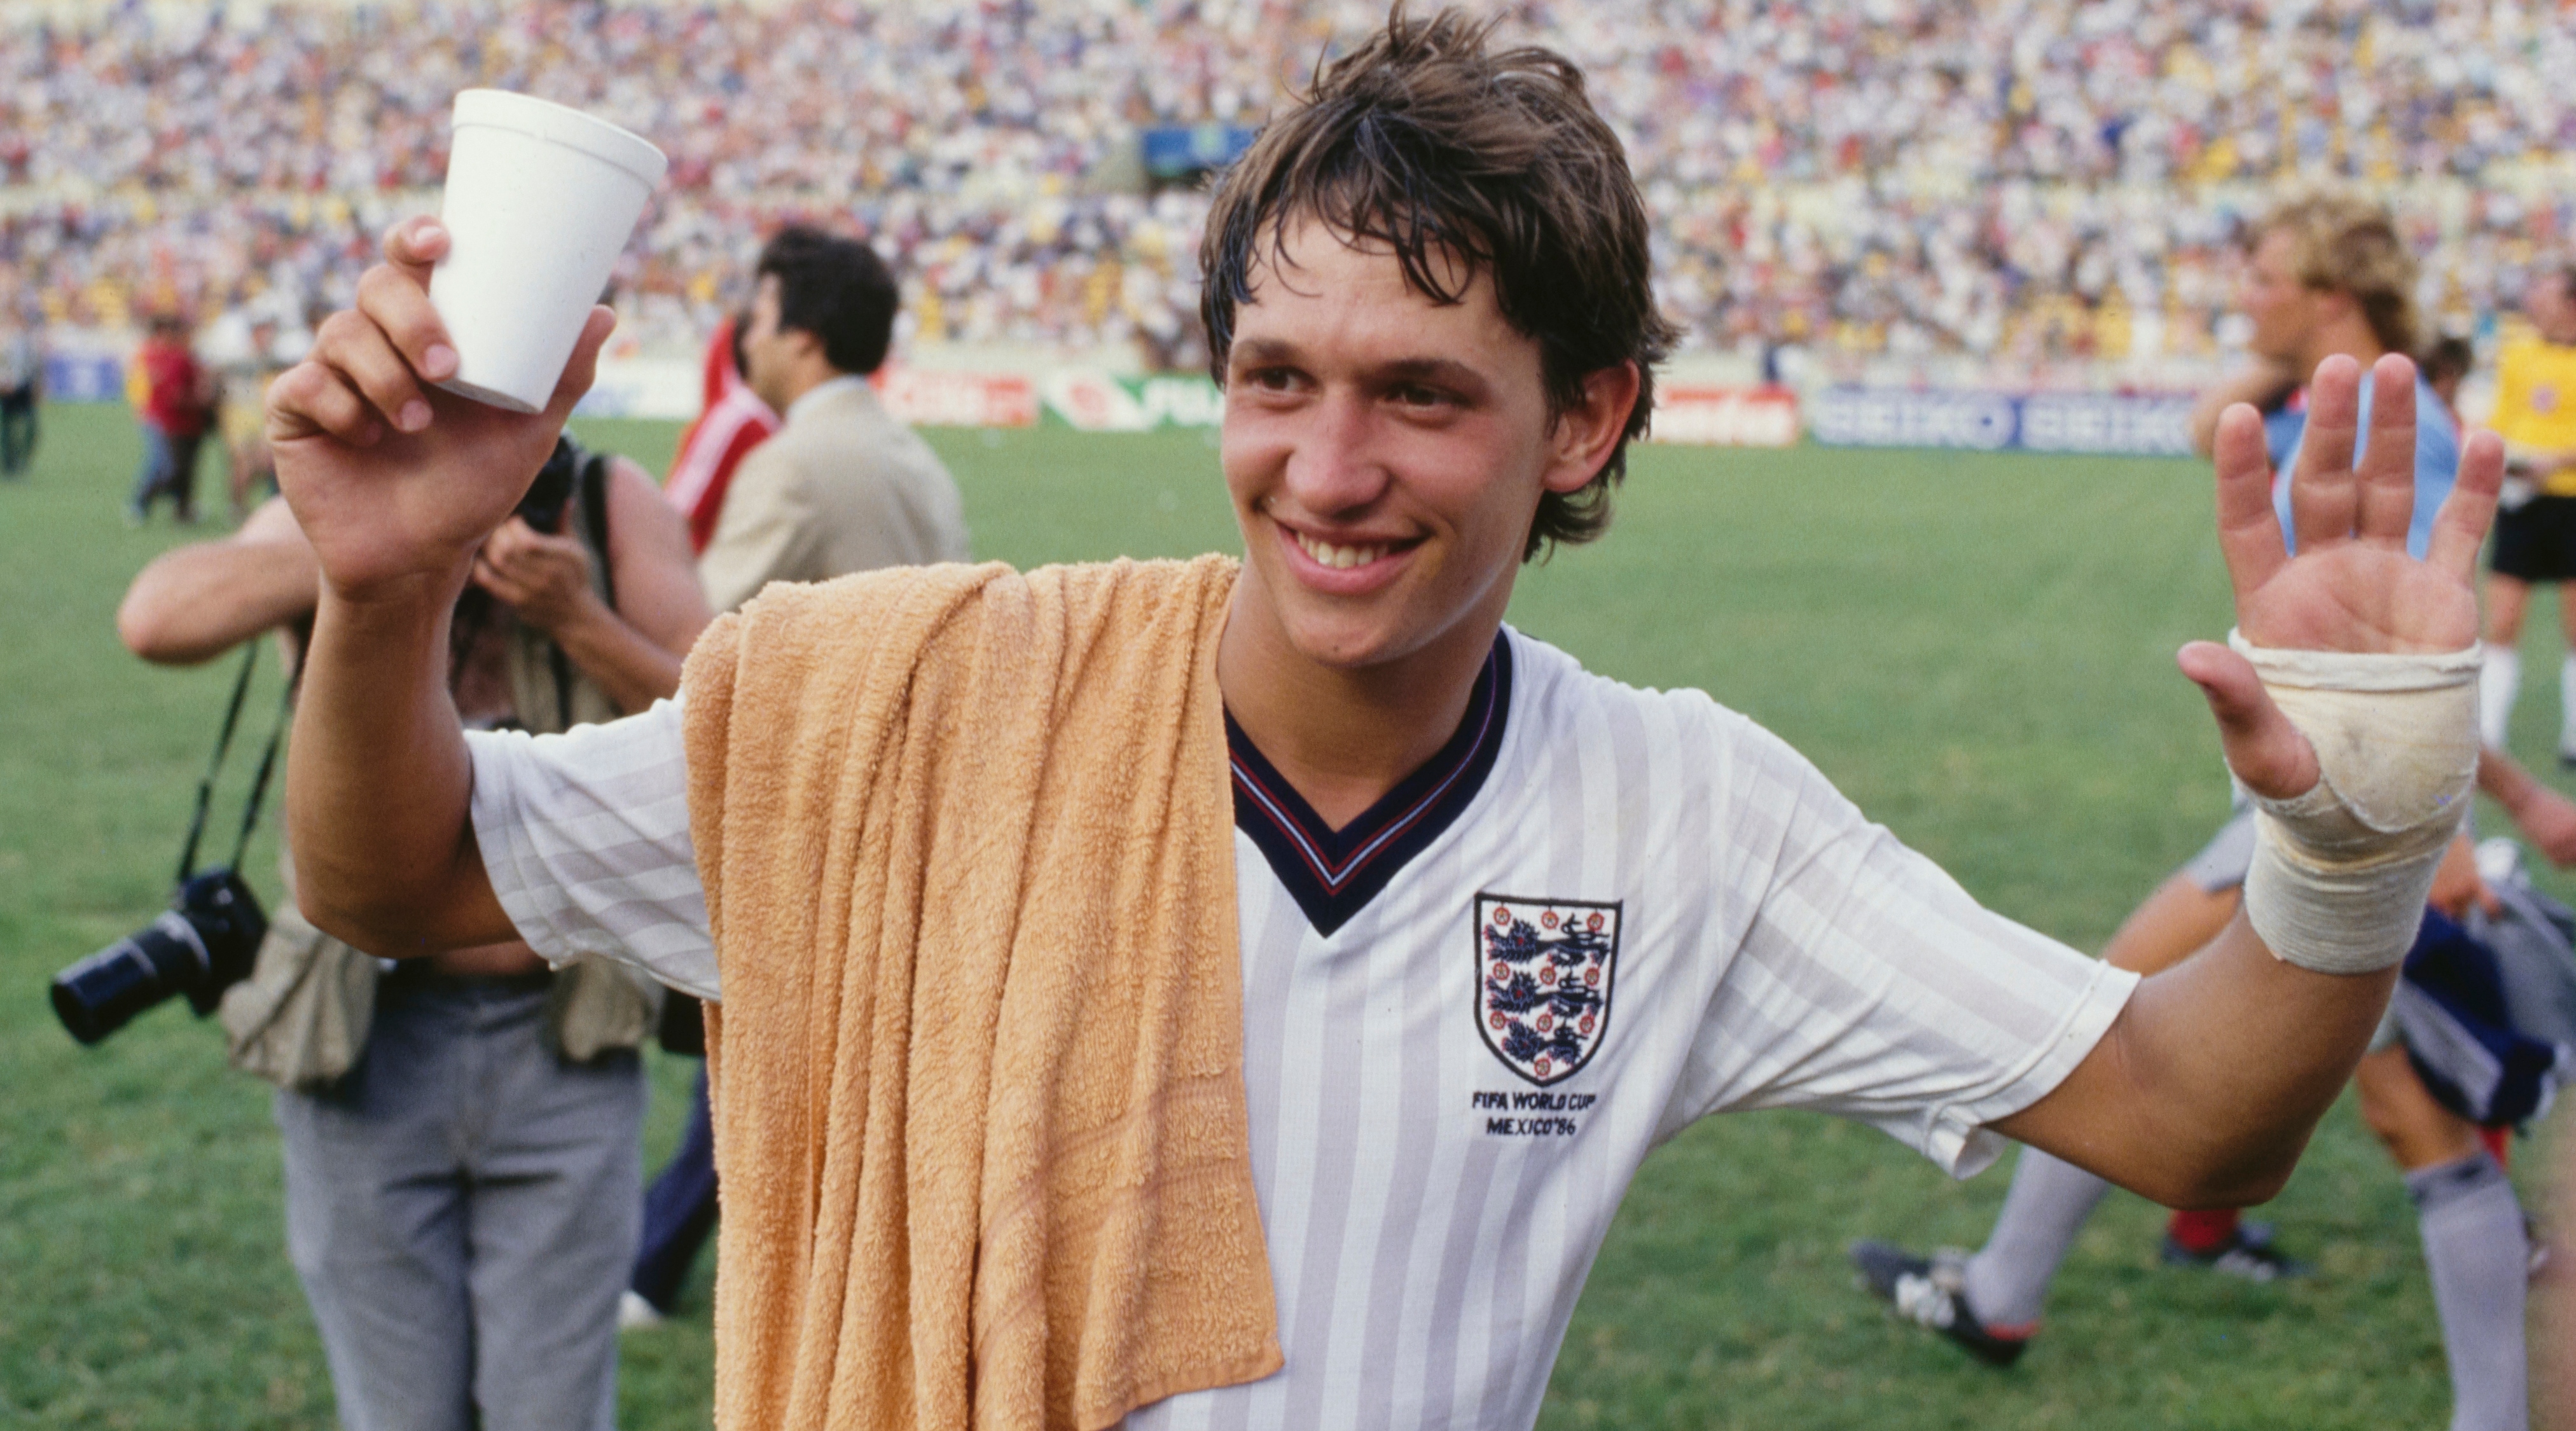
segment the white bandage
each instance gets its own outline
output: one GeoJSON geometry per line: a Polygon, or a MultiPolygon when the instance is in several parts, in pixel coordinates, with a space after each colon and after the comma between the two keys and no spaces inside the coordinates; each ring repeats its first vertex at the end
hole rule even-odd
{"type": "Polygon", "coordinates": [[[2321,780],[2304,795],[2281,800],[2255,795],[2257,844],[2243,894],[2248,921],[2279,959],[2320,972],[2348,974],[2387,968],[2403,959],[2413,940],[2436,867],[2468,808],[2480,750],[2476,719],[2480,648],[2433,654],[2360,654],[2257,648],[2232,631],[2229,644],[2253,663],[2269,694],[2316,750],[2321,780]]]}

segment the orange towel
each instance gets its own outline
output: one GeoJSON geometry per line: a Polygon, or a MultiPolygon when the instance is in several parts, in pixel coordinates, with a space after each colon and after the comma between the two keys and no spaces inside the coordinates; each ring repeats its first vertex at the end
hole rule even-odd
{"type": "Polygon", "coordinates": [[[813,586],[774,586],[700,639],[683,678],[691,821],[725,997],[708,1026],[722,1214],[716,1299],[716,1425],[724,1430],[1111,1426],[1130,1410],[1179,1392],[1256,1380],[1281,1367],[1272,1288],[1249,1170],[1230,794],[1214,656],[1237,566],[1204,559],[1013,571],[997,565],[891,569],[813,586]]]}

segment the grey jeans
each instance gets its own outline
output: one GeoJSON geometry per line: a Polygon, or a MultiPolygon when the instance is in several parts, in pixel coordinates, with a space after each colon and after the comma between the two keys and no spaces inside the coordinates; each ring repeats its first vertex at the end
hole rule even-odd
{"type": "Polygon", "coordinates": [[[620,1051],[579,1066],[563,1062],[546,1039],[546,979],[450,979],[403,969],[383,980],[361,1062],[326,1094],[279,1093],[274,1112],[283,1136],[288,1250],[321,1330],[342,1426],[352,1431],[611,1431],[615,1423],[616,1310],[638,1235],[641,1186],[639,1135],[646,1090],[635,1054],[620,1051]]]}

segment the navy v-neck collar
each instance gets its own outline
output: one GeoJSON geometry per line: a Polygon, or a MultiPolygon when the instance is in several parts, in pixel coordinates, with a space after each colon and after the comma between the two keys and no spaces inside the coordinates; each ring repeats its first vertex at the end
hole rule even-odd
{"type": "Polygon", "coordinates": [[[1481,789],[1499,754],[1511,702],[1512,660],[1507,636],[1499,630],[1458,727],[1439,752],[1343,829],[1332,830],[1256,748],[1228,711],[1226,723],[1237,827],[1250,837],[1318,933],[1329,936],[1366,906],[1410,860],[1453,824],[1481,789]]]}

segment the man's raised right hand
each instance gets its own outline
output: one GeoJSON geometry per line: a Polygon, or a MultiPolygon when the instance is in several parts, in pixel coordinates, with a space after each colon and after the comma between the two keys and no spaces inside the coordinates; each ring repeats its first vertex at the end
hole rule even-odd
{"type": "Polygon", "coordinates": [[[545,411],[519,415],[430,387],[456,372],[457,356],[427,296],[430,267],[447,251],[448,234],[434,219],[416,218],[393,227],[383,242],[384,262],[362,276],[357,308],[332,315],[321,327],[311,356],[272,384],[266,419],[280,488],[317,554],[325,582],[336,596],[361,601],[394,595],[451,600],[483,538],[508,519],[547,458],[570,412],[594,379],[597,355],[615,322],[607,308],[594,309],[545,411]]]}

